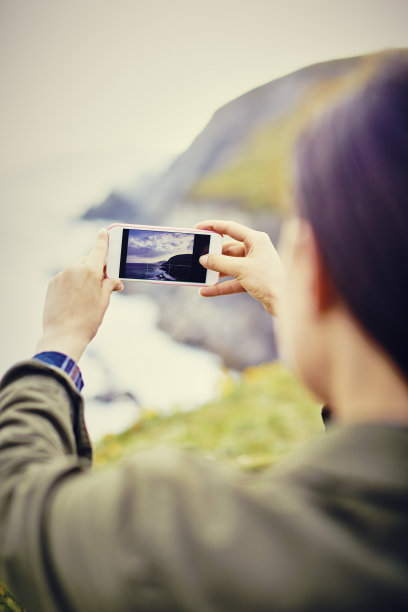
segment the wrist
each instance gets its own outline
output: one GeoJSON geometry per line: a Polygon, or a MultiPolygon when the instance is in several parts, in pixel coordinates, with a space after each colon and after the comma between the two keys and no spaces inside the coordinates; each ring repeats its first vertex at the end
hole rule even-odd
{"type": "Polygon", "coordinates": [[[78,362],[88,343],[88,341],[72,335],[52,333],[44,333],[40,339],[36,346],[36,353],[51,351],[62,353],[68,356],[76,362],[78,362]]]}
{"type": "Polygon", "coordinates": [[[281,305],[283,290],[283,285],[276,283],[273,286],[273,291],[270,291],[270,287],[268,292],[263,294],[261,302],[267,312],[273,317],[278,318],[280,314],[281,305]]]}
{"type": "Polygon", "coordinates": [[[266,311],[272,316],[276,318],[279,316],[279,301],[278,297],[275,295],[273,296],[265,297],[262,303],[266,311]]]}
{"type": "Polygon", "coordinates": [[[285,285],[286,275],[285,269],[282,264],[276,272],[276,276],[273,282],[270,287],[274,290],[270,292],[265,301],[265,308],[273,317],[278,318],[280,314],[281,303],[285,285]]]}

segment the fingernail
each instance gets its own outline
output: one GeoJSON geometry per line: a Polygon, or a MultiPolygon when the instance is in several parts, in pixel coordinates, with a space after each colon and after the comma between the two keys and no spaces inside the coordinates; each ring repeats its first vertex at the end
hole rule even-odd
{"type": "Polygon", "coordinates": [[[199,259],[201,265],[205,267],[207,264],[208,259],[208,255],[204,255],[200,257],[200,261],[199,259]]]}
{"type": "Polygon", "coordinates": [[[117,289],[118,291],[122,291],[124,288],[124,286],[122,282],[119,282],[117,285],[117,289]]]}

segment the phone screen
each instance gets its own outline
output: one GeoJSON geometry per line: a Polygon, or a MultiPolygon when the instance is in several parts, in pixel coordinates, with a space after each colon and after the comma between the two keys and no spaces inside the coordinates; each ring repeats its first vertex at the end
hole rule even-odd
{"type": "Polygon", "coordinates": [[[177,282],[205,283],[207,271],[198,261],[201,256],[208,253],[211,236],[206,234],[197,234],[193,232],[173,232],[123,228],[120,264],[120,278],[177,282]]]}

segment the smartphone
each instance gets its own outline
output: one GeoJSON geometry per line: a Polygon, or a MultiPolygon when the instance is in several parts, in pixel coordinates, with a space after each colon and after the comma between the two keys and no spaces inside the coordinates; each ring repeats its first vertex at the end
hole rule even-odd
{"type": "Polygon", "coordinates": [[[108,227],[109,244],[106,267],[106,276],[127,281],[143,281],[153,283],[193,285],[212,285],[217,283],[219,279],[219,273],[205,268],[199,263],[199,259],[202,255],[210,253],[221,253],[223,238],[220,234],[211,231],[141,225],[135,225],[115,223],[108,227]]]}

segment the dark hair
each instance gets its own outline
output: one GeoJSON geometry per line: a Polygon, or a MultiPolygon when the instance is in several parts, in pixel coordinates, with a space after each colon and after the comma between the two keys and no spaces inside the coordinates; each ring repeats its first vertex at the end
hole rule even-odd
{"type": "Polygon", "coordinates": [[[297,177],[296,182],[297,200],[301,215],[307,218],[311,224],[323,262],[332,281],[354,315],[367,332],[383,347],[403,374],[408,378],[408,53],[403,50],[385,56],[371,78],[307,130],[300,139],[297,149],[297,177]]]}

